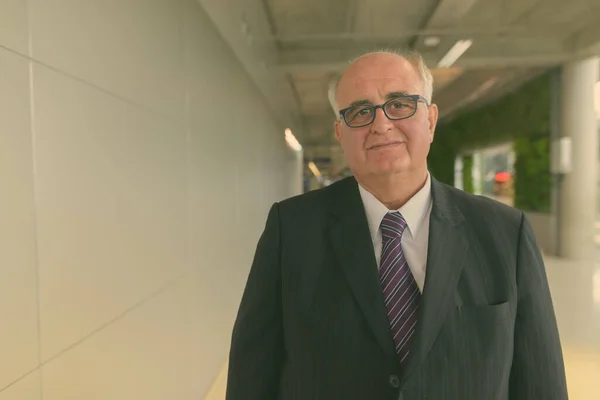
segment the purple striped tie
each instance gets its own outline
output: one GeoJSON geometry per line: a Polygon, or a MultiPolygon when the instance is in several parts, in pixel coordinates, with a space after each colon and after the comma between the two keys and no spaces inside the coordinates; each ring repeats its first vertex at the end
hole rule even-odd
{"type": "Polygon", "coordinates": [[[421,296],[419,289],[409,267],[401,246],[402,235],[407,225],[405,220],[399,212],[385,214],[381,224],[383,243],[379,272],[386,306],[395,345],[401,364],[405,361],[409,354],[411,341],[414,333],[417,321],[417,312],[421,296]]]}

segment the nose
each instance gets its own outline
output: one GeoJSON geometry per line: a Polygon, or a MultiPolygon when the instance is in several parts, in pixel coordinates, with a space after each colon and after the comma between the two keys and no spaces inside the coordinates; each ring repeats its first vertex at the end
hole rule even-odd
{"type": "Polygon", "coordinates": [[[371,126],[373,133],[377,133],[381,134],[386,132],[391,129],[392,129],[393,125],[391,120],[387,118],[382,108],[376,109],[375,118],[371,126]]]}

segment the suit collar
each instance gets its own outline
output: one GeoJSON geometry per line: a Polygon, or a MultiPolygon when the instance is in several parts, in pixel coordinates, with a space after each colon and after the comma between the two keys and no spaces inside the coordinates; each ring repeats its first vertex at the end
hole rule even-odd
{"type": "MultiPolygon", "coordinates": [[[[404,205],[396,211],[400,212],[406,221],[408,230],[413,238],[417,236],[431,205],[431,178],[429,172],[426,181],[423,187],[404,205]]],[[[383,218],[390,210],[371,193],[359,184],[359,190],[366,214],[369,225],[370,234],[373,239],[377,236],[383,218]]]]}
{"type": "MultiPolygon", "coordinates": [[[[364,215],[364,207],[360,193],[358,184],[354,177],[347,177],[335,183],[328,188],[331,192],[333,197],[332,212],[338,217],[343,217],[349,213],[354,213],[361,209],[364,215]]],[[[430,175],[431,197],[433,205],[432,212],[441,218],[445,219],[453,226],[461,223],[465,220],[462,213],[451,198],[450,188],[440,182],[430,175]]]]}

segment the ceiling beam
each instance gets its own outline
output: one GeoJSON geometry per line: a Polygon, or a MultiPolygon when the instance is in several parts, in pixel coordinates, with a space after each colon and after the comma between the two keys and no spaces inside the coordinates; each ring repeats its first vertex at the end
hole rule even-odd
{"type": "Polygon", "coordinates": [[[576,52],[586,55],[600,55],[600,23],[596,22],[587,26],[567,40],[567,46],[576,52]]]}
{"type": "MultiPolygon", "coordinates": [[[[492,56],[484,56],[470,55],[467,53],[456,62],[454,66],[459,68],[472,69],[506,67],[522,67],[526,66],[535,67],[550,67],[564,62],[573,59],[574,54],[565,52],[558,52],[554,53],[510,55],[512,54],[492,56]]],[[[338,72],[348,65],[348,60],[352,57],[347,57],[331,55],[323,56],[323,53],[318,51],[302,51],[301,54],[297,52],[287,58],[285,52],[282,52],[279,66],[278,67],[281,71],[289,73],[327,73],[338,72]]],[[[425,55],[425,60],[427,64],[433,66],[437,60],[425,55]]]]}
{"type": "Polygon", "coordinates": [[[443,28],[453,28],[457,26],[463,18],[479,0],[441,0],[429,20],[425,28],[433,30],[443,28]]]}
{"type": "Polygon", "coordinates": [[[347,32],[354,32],[355,23],[358,15],[357,9],[359,5],[359,0],[352,0],[348,2],[345,12],[346,13],[345,28],[347,32]]]}
{"type": "Polygon", "coordinates": [[[512,36],[517,37],[529,36],[543,37],[547,34],[547,30],[537,30],[531,26],[521,26],[485,27],[438,27],[428,26],[427,28],[417,29],[403,29],[391,31],[385,34],[377,33],[353,32],[329,34],[316,34],[276,35],[272,38],[283,45],[290,44],[288,45],[302,44],[305,42],[314,42],[346,40],[361,41],[393,41],[402,38],[408,38],[421,35],[454,36],[460,36],[464,35],[475,36],[493,36],[501,34],[510,37],[512,36]]]}
{"type": "MultiPolygon", "coordinates": [[[[446,52],[452,47],[458,38],[463,38],[480,39],[483,35],[478,31],[469,32],[459,28],[463,18],[479,0],[441,0],[424,28],[424,33],[420,33],[416,35],[411,47],[416,50],[422,53],[427,52],[432,52],[438,59],[434,62],[438,63],[442,56],[441,52],[446,52]],[[439,42],[435,50],[425,45],[425,39],[432,36],[437,37],[439,42]],[[433,32],[437,30],[452,32],[451,34],[441,35],[433,32]]],[[[493,28],[479,28],[486,32],[495,36],[501,36],[514,35],[518,34],[523,35],[523,32],[519,32],[509,27],[493,28]]]]}

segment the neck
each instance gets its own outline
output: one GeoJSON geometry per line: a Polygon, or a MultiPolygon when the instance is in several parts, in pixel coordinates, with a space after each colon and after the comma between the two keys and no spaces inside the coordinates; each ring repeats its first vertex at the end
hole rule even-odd
{"type": "Polygon", "coordinates": [[[356,177],[358,183],[371,193],[383,204],[390,210],[394,210],[398,209],[408,202],[426,183],[428,173],[426,168],[422,170],[403,173],[399,173],[383,176],[356,177]]]}

